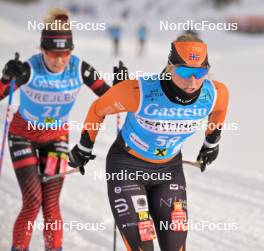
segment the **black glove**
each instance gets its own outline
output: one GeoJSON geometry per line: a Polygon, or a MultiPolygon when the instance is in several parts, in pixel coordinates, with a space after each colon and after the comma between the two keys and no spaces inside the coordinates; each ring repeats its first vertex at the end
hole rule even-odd
{"type": "Polygon", "coordinates": [[[87,152],[82,150],[77,146],[79,145],[75,145],[73,149],[69,152],[69,160],[68,165],[71,167],[75,168],[79,167],[80,172],[83,176],[85,173],[85,171],[84,166],[90,161],[88,160],[93,160],[96,156],[91,153],[92,152],[87,152]]]}
{"type": "Polygon", "coordinates": [[[128,70],[126,66],[125,67],[123,63],[120,59],[119,64],[119,66],[114,66],[113,71],[114,74],[113,85],[115,85],[120,82],[124,80],[127,80],[129,78],[128,75],[128,70]]]}
{"type": "Polygon", "coordinates": [[[13,77],[14,78],[16,79],[19,78],[24,77],[28,75],[29,68],[27,64],[28,63],[22,63],[19,59],[19,55],[17,52],[15,58],[16,59],[10,60],[6,63],[2,72],[3,76],[2,79],[4,84],[5,83],[9,83],[13,77]]]}
{"type": "Polygon", "coordinates": [[[204,145],[203,145],[201,149],[197,158],[197,161],[201,163],[201,171],[203,172],[205,170],[206,166],[207,165],[211,164],[217,157],[219,152],[219,145],[214,146],[216,147],[209,148],[204,145]]]}

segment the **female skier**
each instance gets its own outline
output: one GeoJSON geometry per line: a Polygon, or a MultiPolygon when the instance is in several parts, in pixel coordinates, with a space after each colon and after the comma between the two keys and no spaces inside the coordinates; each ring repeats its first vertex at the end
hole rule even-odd
{"type": "Polygon", "coordinates": [[[92,90],[99,97],[110,88],[103,80],[99,79],[97,72],[91,65],[72,54],[73,47],[74,49],[72,34],[69,24],[69,15],[64,9],[52,9],[45,18],[46,25],[41,35],[40,53],[32,56],[29,60],[22,62],[18,60],[11,60],[6,63],[0,83],[0,99],[6,97],[9,93],[11,79],[16,79],[16,89],[20,88],[20,105],[12,120],[9,130],[9,148],[16,176],[22,193],[23,205],[14,225],[12,251],[28,251],[34,222],[38,214],[40,208],[42,208],[45,226],[44,231],[45,251],[57,251],[62,250],[62,222],[59,204],[59,198],[64,179],[60,178],[42,184],[40,177],[44,175],[53,175],[64,170],[67,166],[68,138],[67,122],[70,111],[76,100],[80,87],[84,84],[92,90]],[[56,223],[57,229],[53,230],[51,223],[56,223]],[[41,131],[43,124],[47,129],[41,131]],[[33,125],[37,126],[33,131],[33,125]]]}
{"type": "MultiPolygon", "coordinates": [[[[126,80],[119,83],[92,104],[86,118],[85,123],[101,123],[106,115],[122,112],[127,112],[126,120],[117,138],[108,152],[106,164],[106,171],[112,179],[107,180],[109,200],[114,217],[128,251],[153,251],[153,240],[157,234],[161,251],[186,251],[187,223],[187,209],[186,186],[182,163],[181,148],[185,140],[196,131],[201,120],[208,117],[209,125],[205,134],[205,140],[198,155],[197,160],[202,163],[202,170],[217,158],[222,124],[225,118],[228,101],[228,91],[224,84],[217,81],[208,80],[209,63],[207,53],[207,45],[202,41],[193,35],[181,35],[172,43],[167,66],[163,73],[169,74],[172,78],[153,76],[147,80],[126,80]],[[116,173],[124,174],[122,180],[116,178],[116,173]]],[[[98,130],[83,130],[80,141],[69,153],[69,165],[73,167],[82,167],[91,159],[93,147],[98,130]]]]}

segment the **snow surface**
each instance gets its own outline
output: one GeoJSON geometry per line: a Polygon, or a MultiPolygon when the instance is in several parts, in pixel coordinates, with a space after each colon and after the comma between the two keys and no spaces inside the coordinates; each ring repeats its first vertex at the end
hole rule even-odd
{"type": "MultiPolygon", "coordinates": [[[[239,227],[237,231],[189,231],[187,245],[189,251],[205,250],[232,251],[264,250],[263,224],[264,194],[264,177],[262,155],[264,150],[262,133],[264,120],[262,99],[264,89],[263,80],[264,36],[239,34],[235,33],[204,31],[201,36],[209,45],[209,57],[214,78],[227,84],[230,92],[230,102],[227,123],[237,123],[238,130],[225,131],[221,141],[219,158],[202,174],[192,167],[186,166],[185,171],[188,188],[188,206],[190,220],[197,222],[203,221],[233,223],[239,227]]],[[[116,135],[115,116],[109,116],[105,121],[107,128],[99,134],[94,151],[98,158],[87,166],[87,174],[83,177],[77,174],[67,177],[61,197],[62,214],[65,222],[75,221],[83,223],[104,223],[106,229],[102,231],[64,231],[64,250],[80,250],[103,251],[112,250],[113,222],[106,191],[106,181],[94,180],[94,172],[104,172],[106,154],[116,135]]],[[[1,33],[0,46],[0,69],[13,56],[15,51],[19,51],[23,60],[38,52],[39,32],[27,31],[27,20],[38,20],[52,4],[51,0],[46,2],[26,7],[0,2],[0,29],[1,33]]],[[[146,14],[150,21],[151,41],[148,45],[147,54],[139,59],[136,53],[136,40],[132,36],[136,26],[132,19],[128,21],[131,25],[126,31],[121,56],[131,73],[140,70],[147,72],[159,72],[165,65],[171,40],[177,36],[180,32],[159,32],[158,19],[154,11],[146,14]]],[[[13,224],[21,206],[21,194],[15,177],[7,148],[0,183],[0,251],[10,250],[13,224]]],[[[102,32],[75,32],[76,54],[93,65],[100,71],[111,72],[118,59],[111,56],[111,45],[102,32]]],[[[209,6],[203,5],[194,19],[214,17],[223,20],[225,15],[234,12],[242,14],[259,13],[264,1],[245,1],[240,9],[235,5],[217,12],[209,6]]],[[[71,114],[71,119],[82,122],[90,104],[96,97],[84,86],[71,114]]],[[[176,6],[168,11],[168,20],[174,20],[173,11],[187,17],[193,17],[193,12],[187,12],[192,2],[198,6],[199,0],[193,1],[159,1],[160,5],[171,4],[176,6]]],[[[183,150],[184,159],[195,159],[203,141],[203,133],[199,132],[186,143],[183,150]]],[[[113,22],[111,14],[109,1],[102,1],[97,4],[104,12],[105,16],[100,15],[95,21],[113,22]]],[[[36,251],[44,250],[41,231],[34,231],[31,243],[31,250],[36,251]]],[[[0,102],[0,138],[2,138],[3,124],[7,100],[0,102]]],[[[71,147],[79,140],[80,131],[74,130],[71,135],[71,147]]],[[[17,92],[14,101],[13,111],[16,111],[19,101],[17,92]]],[[[118,251],[125,249],[119,235],[118,238],[118,251]]],[[[140,5],[131,4],[133,11],[140,10],[140,5]]],[[[139,14],[138,21],[144,20],[143,15],[139,14]]],[[[37,221],[42,222],[41,213],[37,221]]],[[[155,250],[159,250],[156,242],[155,250]]]]}

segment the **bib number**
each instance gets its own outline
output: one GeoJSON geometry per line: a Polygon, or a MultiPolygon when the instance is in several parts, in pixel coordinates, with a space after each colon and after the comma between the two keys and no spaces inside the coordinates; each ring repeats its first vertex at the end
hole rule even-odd
{"type": "Polygon", "coordinates": [[[58,117],[60,113],[61,109],[61,106],[51,107],[53,106],[44,106],[45,112],[43,113],[42,114],[43,117],[58,117]]]}
{"type": "Polygon", "coordinates": [[[170,148],[171,146],[175,146],[176,144],[180,139],[180,137],[178,136],[173,137],[165,136],[158,136],[156,139],[156,145],[160,147],[170,148]]]}

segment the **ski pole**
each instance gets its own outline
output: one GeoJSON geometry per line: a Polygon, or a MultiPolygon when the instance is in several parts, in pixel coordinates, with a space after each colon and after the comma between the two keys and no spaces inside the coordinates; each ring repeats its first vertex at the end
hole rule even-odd
{"type": "MultiPolygon", "coordinates": [[[[78,167],[73,169],[72,169],[65,172],[60,173],[52,176],[43,176],[42,178],[42,182],[44,182],[44,183],[51,180],[66,176],[67,175],[71,175],[69,174],[80,172],[80,168],[78,167]]],[[[201,168],[201,163],[203,162],[194,161],[196,162],[184,160],[182,162],[183,164],[187,164],[198,168],[201,168]]],[[[119,133],[119,128],[118,131],[119,133]]]]}
{"type": "Polygon", "coordinates": [[[47,182],[54,179],[65,177],[65,176],[73,173],[77,173],[80,172],[80,168],[78,167],[58,174],[51,176],[42,176],[42,178],[41,178],[43,183],[47,182]]]}
{"type": "MultiPolygon", "coordinates": [[[[42,175],[41,179],[42,183],[44,183],[54,179],[65,177],[67,175],[74,174],[72,173],[77,173],[81,171],[81,168],[79,167],[75,167],[77,168],[73,168],[70,170],[56,174],[52,176],[48,176],[42,175]]],[[[91,155],[90,161],[91,160],[95,159],[96,155],[91,155]]]]}
{"type": "MultiPolygon", "coordinates": [[[[116,247],[117,233],[117,229],[116,220],[114,223],[114,228],[113,243],[113,251],[116,251],[116,247]]],[[[117,134],[118,135],[120,131],[121,117],[119,113],[117,113],[117,118],[116,122],[117,134]]]]}
{"type": "Polygon", "coordinates": [[[185,164],[199,168],[201,171],[202,172],[203,172],[205,168],[205,164],[204,166],[203,161],[193,161],[183,160],[182,163],[185,164]]]}
{"type": "MultiPolygon", "coordinates": [[[[9,91],[9,95],[8,104],[7,106],[5,119],[4,126],[2,142],[1,146],[0,159],[0,176],[1,178],[1,173],[3,162],[5,147],[6,140],[7,136],[8,128],[9,128],[11,113],[11,108],[13,96],[14,91],[15,87],[15,80],[14,77],[11,81],[11,83],[9,91]]],[[[19,53],[16,52],[15,55],[15,61],[18,61],[19,59],[19,53]]]]}
{"type": "MultiPolygon", "coordinates": [[[[113,251],[116,251],[116,247],[117,233],[117,228],[116,221],[114,221],[114,227],[113,232],[114,230],[113,241],[113,251]]],[[[120,113],[117,113],[116,122],[116,129],[117,137],[120,131],[121,119],[120,113]]],[[[120,69],[124,66],[122,61],[119,61],[119,65],[118,68],[120,69]]],[[[113,85],[115,85],[115,83],[113,80],[113,85]]],[[[114,68],[114,73],[115,71],[115,66],[114,68]]]]}
{"type": "Polygon", "coordinates": [[[116,222],[114,222],[114,234],[113,239],[114,237],[113,244],[113,251],[116,251],[116,245],[117,233],[117,229],[116,222]]]}

